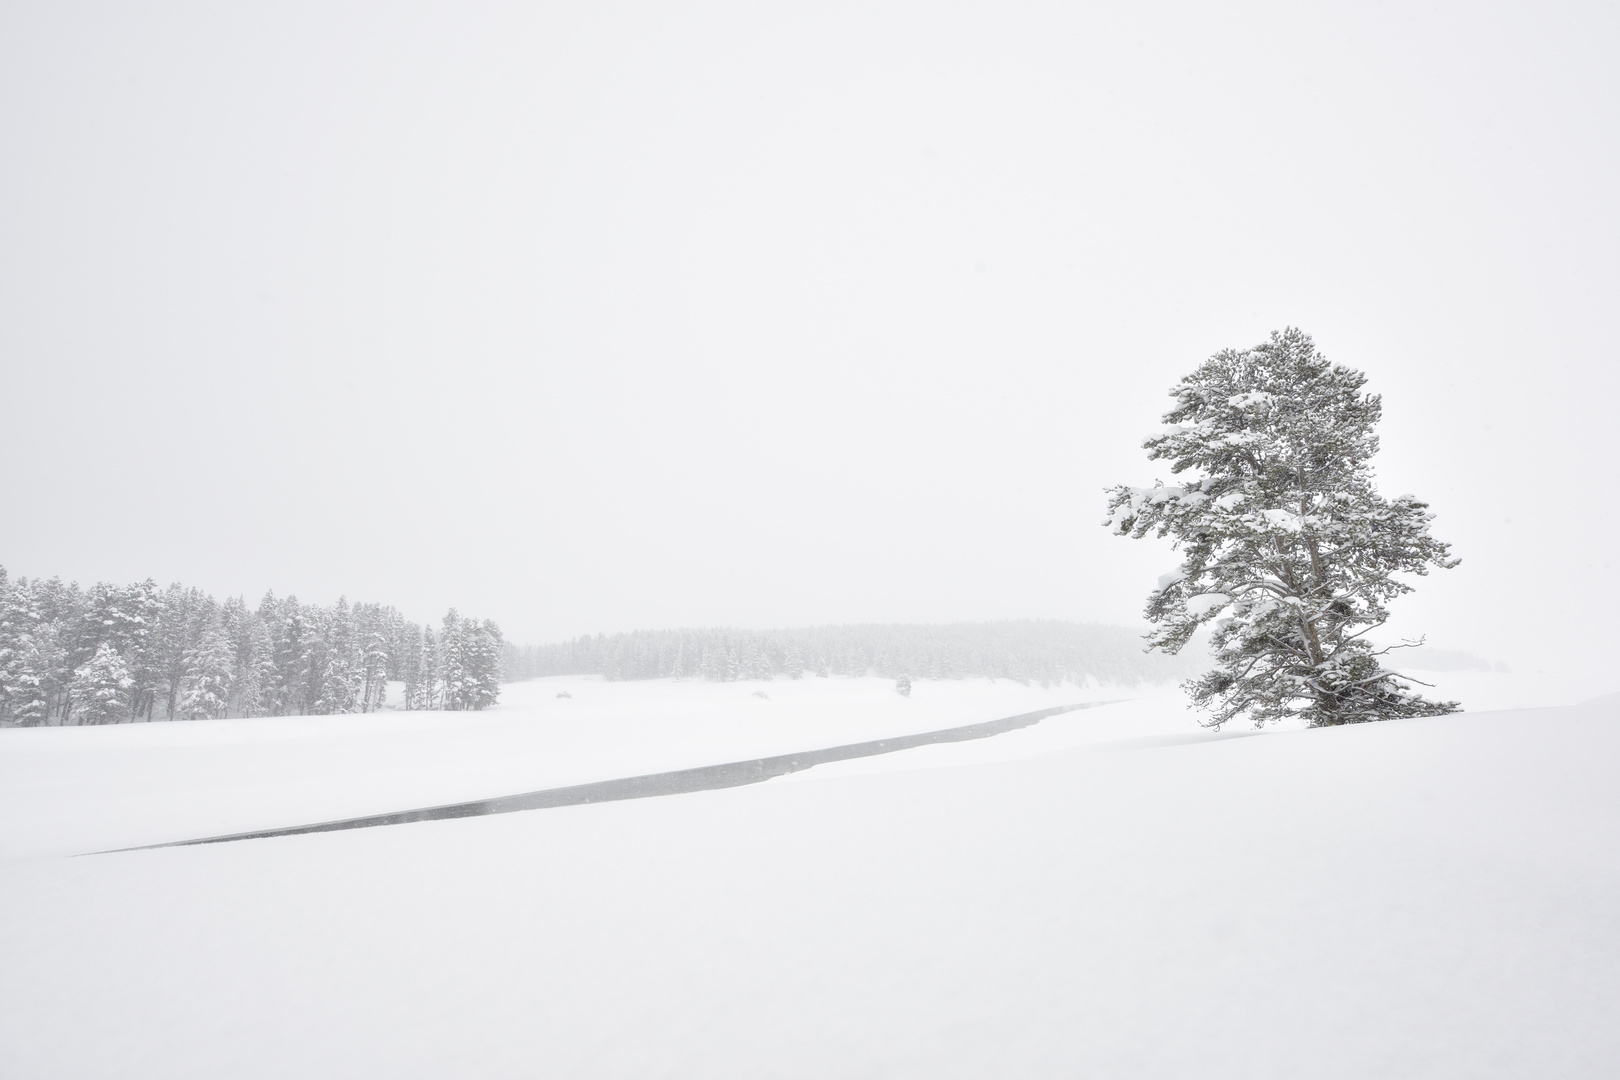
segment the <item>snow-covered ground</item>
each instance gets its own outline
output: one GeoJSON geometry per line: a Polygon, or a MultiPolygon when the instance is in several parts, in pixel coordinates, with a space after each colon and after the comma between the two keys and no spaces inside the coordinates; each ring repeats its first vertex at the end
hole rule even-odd
{"type": "Polygon", "coordinates": [[[1163,691],[1024,686],[1008,680],[918,681],[909,697],[899,696],[891,680],[837,678],[725,683],[664,680],[614,683],[588,676],[534,680],[505,686],[501,705],[481,713],[411,712],[0,731],[0,857],[77,853],[401,810],[829,746],[1002,718],[1061,704],[1163,691]]]}
{"type": "Polygon", "coordinates": [[[878,679],[728,684],[579,681],[520,683],[497,711],[0,732],[0,1076],[15,1077],[866,1077],[1609,1077],[1620,1068],[1620,701],[1309,731],[1200,731],[1176,697],[1156,695],[1068,714],[1004,736],[825,766],[755,786],[672,797],[230,844],[66,857],[109,847],[423,805],[950,726],[1121,692],[920,681],[909,700],[878,679]]]}

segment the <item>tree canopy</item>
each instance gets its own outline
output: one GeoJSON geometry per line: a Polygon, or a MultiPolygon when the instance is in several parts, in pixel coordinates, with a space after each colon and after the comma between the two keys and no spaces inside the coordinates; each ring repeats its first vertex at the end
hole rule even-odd
{"type": "Polygon", "coordinates": [[[1169,429],[1144,441],[1150,460],[1168,461],[1180,484],[1110,488],[1108,526],[1121,536],[1170,538],[1184,556],[1180,569],[1161,578],[1146,605],[1149,647],[1176,653],[1207,625],[1217,666],[1186,686],[1195,703],[1211,711],[1210,727],[1245,715],[1259,724],[1296,715],[1315,727],[1454,712],[1458,703],[1427,701],[1379,659],[1398,646],[1376,648],[1366,635],[1387,622],[1389,601],[1413,589],[1404,578],[1458,565],[1447,545],[1431,536],[1429,507],[1412,495],[1384,499],[1375,488],[1371,460],[1378,448],[1379,396],[1362,392],[1366,376],[1321,356],[1308,334],[1290,327],[1254,348],[1218,352],[1171,390],[1175,405],[1162,419],[1169,429]]]}

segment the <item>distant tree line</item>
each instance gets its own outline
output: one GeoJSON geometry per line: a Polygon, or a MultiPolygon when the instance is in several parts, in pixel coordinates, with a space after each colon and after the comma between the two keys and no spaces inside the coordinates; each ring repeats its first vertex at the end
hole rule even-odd
{"type": "Polygon", "coordinates": [[[1123,627],[1030,620],[936,625],[866,624],[787,630],[687,629],[631,632],[581,637],[560,643],[535,646],[507,645],[504,666],[509,680],[557,675],[600,674],[611,680],[691,677],[717,681],[839,675],[945,679],[987,677],[1043,684],[1096,682],[1114,684],[1179,681],[1198,669],[1193,660],[1144,653],[1140,635],[1123,627]]]}
{"type": "Polygon", "coordinates": [[[438,630],[407,621],[392,606],[338,601],[327,608],[267,593],[255,609],[236,597],[221,602],[200,590],[175,584],[161,590],[151,579],[123,587],[101,582],[87,589],[59,580],[11,579],[0,566],[0,723],[11,725],[79,725],[271,715],[317,715],[375,711],[386,704],[388,681],[404,683],[402,706],[409,709],[476,710],[494,703],[499,695],[503,639],[496,623],[462,617],[452,608],[438,630]]]}

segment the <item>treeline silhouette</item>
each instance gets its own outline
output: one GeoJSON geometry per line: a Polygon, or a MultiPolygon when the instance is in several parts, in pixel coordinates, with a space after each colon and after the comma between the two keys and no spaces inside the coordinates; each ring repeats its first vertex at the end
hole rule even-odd
{"type": "Polygon", "coordinates": [[[502,667],[508,680],[560,675],[601,675],[610,680],[693,677],[717,681],[836,675],[947,679],[985,677],[1048,685],[1064,682],[1122,684],[1177,682],[1198,672],[1194,657],[1145,653],[1140,634],[1123,627],[1042,620],[931,625],[869,624],[757,631],[726,628],[637,631],[581,637],[553,644],[524,646],[507,644],[502,667]]]}

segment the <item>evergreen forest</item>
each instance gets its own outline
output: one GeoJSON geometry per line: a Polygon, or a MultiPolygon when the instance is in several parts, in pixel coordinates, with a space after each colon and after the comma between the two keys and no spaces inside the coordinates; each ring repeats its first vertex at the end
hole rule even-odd
{"type": "Polygon", "coordinates": [[[123,587],[101,582],[87,589],[55,579],[10,579],[0,566],[0,725],[77,725],[274,715],[317,715],[374,711],[381,708],[479,710],[498,700],[503,642],[499,626],[448,611],[438,630],[408,621],[392,606],[345,600],[323,607],[268,593],[252,608],[241,597],[220,601],[196,588],[173,584],[162,590],[151,579],[123,587]],[[386,685],[403,682],[403,699],[390,702],[386,685]]]}
{"type": "Polygon", "coordinates": [[[413,623],[390,605],[339,600],[326,607],[267,592],[256,606],[176,583],[160,589],[152,579],[121,586],[101,582],[87,588],[58,579],[11,578],[0,566],[0,723],[7,726],[84,725],[282,715],[323,715],[395,709],[481,710],[499,700],[501,682],[557,675],[599,675],[609,680],[696,678],[714,681],[873,675],[899,680],[989,678],[1047,685],[1090,682],[1117,685],[1179,681],[1197,673],[1193,659],[1144,653],[1140,636],[1123,627],[1036,620],[928,625],[864,624],[763,631],[722,628],[622,632],[527,647],[507,643],[496,623],[448,612],[438,626],[413,623]]]}
{"type": "Polygon", "coordinates": [[[839,675],[946,679],[988,677],[1045,685],[1094,682],[1119,685],[1180,681],[1200,670],[1193,659],[1145,653],[1140,635],[1124,627],[1045,620],[942,624],[859,624],[784,630],[692,629],[641,631],[581,637],[556,644],[521,647],[507,644],[504,665],[509,680],[557,675],[599,674],[610,680],[696,677],[717,681],[839,675]]]}

